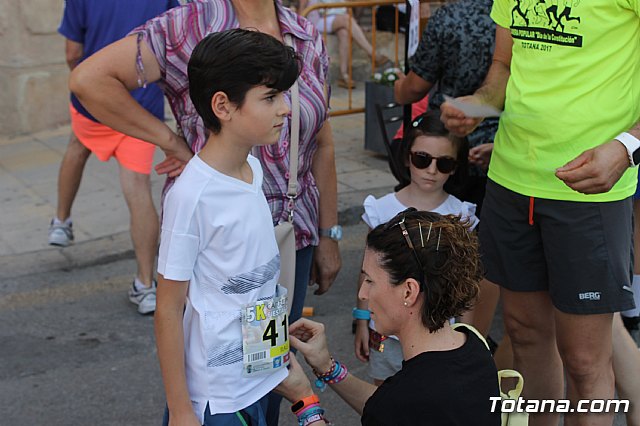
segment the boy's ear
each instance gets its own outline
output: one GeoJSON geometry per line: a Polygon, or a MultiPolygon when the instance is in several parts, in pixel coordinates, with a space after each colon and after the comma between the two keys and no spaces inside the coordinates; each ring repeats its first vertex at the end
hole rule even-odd
{"type": "Polygon", "coordinates": [[[213,114],[221,121],[227,121],[230,119],[232,111],[234,110],[234,105],[230,101],[226,93],[220,91],[213,94],[211,101],[211,106],[213,114]]]}

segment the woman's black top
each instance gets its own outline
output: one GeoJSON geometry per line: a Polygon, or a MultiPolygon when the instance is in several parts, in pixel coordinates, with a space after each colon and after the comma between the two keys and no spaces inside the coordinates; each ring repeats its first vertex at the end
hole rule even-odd
{"type": "Polygon", "coordinates": [[[467,335],[466,341],[460,348],[448,351],[425,352],[403,363],[402,369],[383,383],[365,404],[361,424],[367,426],[408,426],[425,425],[446,426],[450,425],[471,426],[499,426],[501,422],[499,408],[501,404],[497,404],[496,412],[492,414],[490,397],[499,395],[499,391],[496,366],[489,351],[481,340],[468,329],[461,327],[456,330],[467,335]]]}

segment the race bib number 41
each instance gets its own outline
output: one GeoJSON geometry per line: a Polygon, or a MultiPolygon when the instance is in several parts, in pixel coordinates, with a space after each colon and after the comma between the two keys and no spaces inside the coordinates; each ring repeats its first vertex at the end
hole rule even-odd
{"type": "Polygon", "coordinates": [[[278,369],[285,367],[289,362],[289,345],[286,289],[278,286],[276,297],[245,306],[242,311],[243,355],[243,376],[253,376],[259,374],[271,373],[278,369]]]}

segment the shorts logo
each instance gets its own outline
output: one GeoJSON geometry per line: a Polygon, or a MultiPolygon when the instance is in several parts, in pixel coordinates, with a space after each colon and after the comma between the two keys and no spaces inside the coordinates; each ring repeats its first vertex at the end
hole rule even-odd
{"type": "Polygon", "coordinates": [[[580,300],[596,300],[596,301],[601,299],[601,292],[586,292],[582,293],[578,294],[580,300]]]}

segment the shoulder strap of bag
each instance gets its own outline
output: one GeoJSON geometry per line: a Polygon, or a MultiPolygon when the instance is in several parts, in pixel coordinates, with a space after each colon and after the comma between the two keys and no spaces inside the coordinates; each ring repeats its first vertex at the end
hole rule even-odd
{"type": "Polygon", "coordinates": [[[489,346],[485,338],[484,337],[477,329],[470,325],[463,323],[455,323],[451,325],[451,328],[455,330],[458,328],[466,328],[474,333],[484,344],[487,348],[489,350],[490,350],[489,346]]]}
{"type": "MultiPolygon", "coordinates": [[[[296,79],[291,88],[291,117],[290,136],[289,175],[287,191],[287,197],[289,201],[289,222],[293,221],[294,202],[297,195],[297,180],[298,158],[298,152],[300,132],[300,114],[299,91],[298,83],[296,79]]],[[[285,34],[285,40],[287,45],[293,48],[293,42],[290,34],[285,34]]]]}
{"type": "MultiPolygon", "coordinates": [[[[498,382],[500,389],[501,397],[504,398],[517,400],[523,390],[524,380],[521,374],[515,370],[506,369],[498,371],[498,382]],[[505,393],[502,389],[502,378],[517,378],[518,380],[515,388],[505,393]]],[[[462,323],[456,323],[451,325],[451,329],[466,328],[474,333],[485,345],[489,349],[488,343],[479,331],[470,325],[462,323]]]]}

